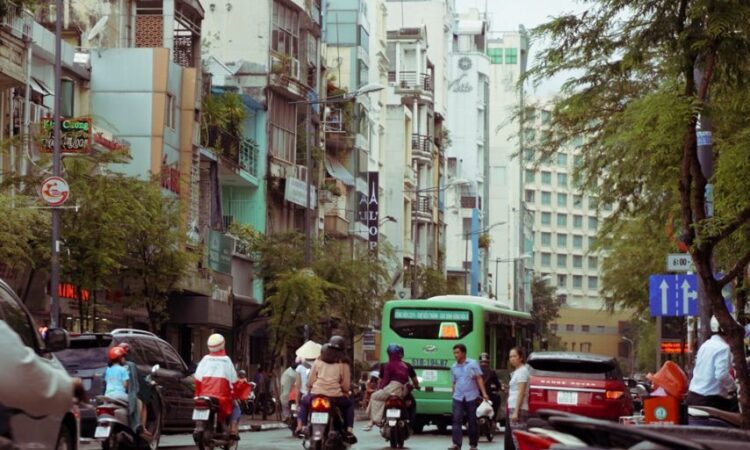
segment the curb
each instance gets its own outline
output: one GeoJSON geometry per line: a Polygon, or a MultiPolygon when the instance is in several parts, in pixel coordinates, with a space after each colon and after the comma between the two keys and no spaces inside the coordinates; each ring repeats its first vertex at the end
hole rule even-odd
{"type": "Polygon", "coordinates": [[[287,428],[287,424],[278,422],[280,423],[257,424],[241,425],[240,424],[239,429],[240,432],[255,432],[277,430],[287,428]]]}

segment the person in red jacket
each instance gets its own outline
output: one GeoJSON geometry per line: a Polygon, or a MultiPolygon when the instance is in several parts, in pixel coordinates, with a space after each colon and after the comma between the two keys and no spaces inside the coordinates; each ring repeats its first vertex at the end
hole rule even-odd
{"type": "Polygon", "coordinates": [[[241,383],[238,378],[237,373],[230,358],[225,354],[225,341],[223,336],[219,334],[212,334],[209,338],[207,344],[210,353],[201,360],[195,372],[195,395],[213,397],[219,400],[219,420],[225,422],[227,418],[231,419],[229,431],[231,437],[238,440],[238,426],[241,410],[234,400],[236,391],[241,383]]]}

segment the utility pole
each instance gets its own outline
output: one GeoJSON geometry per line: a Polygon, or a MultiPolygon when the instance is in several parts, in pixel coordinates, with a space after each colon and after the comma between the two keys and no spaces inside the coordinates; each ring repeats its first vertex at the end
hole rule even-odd
{"type": "MultiPolygon", "coordinates": [[[[60,176],[61,168],[61,92],[61,78],[62,74],[61,59],[63,13],[63,0],[56,0],[55,56],[54,67],[54,106],[53,110],[54,120],[53,175],[60,176]]],[[[51,259],[50,282],[49,286],[51,297],[51,318],[50,322],[51,328],[59,327],[59,316],[60,312],[58,290],[60,274],[59,247],[60,223],[60,210],[54,206],[51,212],[52,216],[51,259]]]]}

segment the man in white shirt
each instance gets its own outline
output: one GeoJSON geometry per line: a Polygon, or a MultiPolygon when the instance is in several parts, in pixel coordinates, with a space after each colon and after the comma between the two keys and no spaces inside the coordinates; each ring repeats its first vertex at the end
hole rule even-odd
{"type": "Polygon", "coordinates": [[[689,406],[706,406],[732,412],[738,412],[738,405],[735,393],[736,386],[734,380],[730,374],[730,370],[732,366],[732,356],[730,348],[724,338],[724,333],[720,328],[716,318],[712,316],[710,327],[713,334],[700,348],[696,357],[696,362],[686,401],[689,406]]]}

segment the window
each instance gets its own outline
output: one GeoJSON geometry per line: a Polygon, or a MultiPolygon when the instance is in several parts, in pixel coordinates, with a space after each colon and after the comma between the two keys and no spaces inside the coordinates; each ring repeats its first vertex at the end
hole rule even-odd
{"type": "MultiPolygon", "coordinates": [[[[298,12],[291,9],[278,2],[273,2],[273,23],[271,39],[271,48],[276,53],[289,56],[291,60],[287,69],[287,74],[297,78],[299,65],[299,16],[298,12]]],[[[344,19],[339,21],[339,36],[346,36],[351,44],[356,44],[356,15],[354,16],[355,24],[345,23],[349,21],[344,19]],[[343,33],[344,28],[348,29],[351,28],[351,33],[343,33]]],[[[277,64],[282,60],[278,60],[277,64]]]]}
{"type": "Polygon", "coordinates": [[[581,147],[583,144],[583,140],[582,136],[576,136],[573,140],[573,146],[577,148],[581,147]]]}
{"type": "Polygon", "coordinates": [[[557,287],[560,288],[566,288],[567,286],[567,276],[563,274],[558,274],[557,277],[557,287]]]}
{"type": "Polygon", "coordinates": [[[525,177],[524,179],[525,183],[530,184],[535,182],[535,173],[533,170],[527,169],[525,171],[525,177]]]}
{"type": "Polygon", "coordinates": [[[503,55],[503,49],[501,48],[488,48],[487,51],[487,55],[489,56],[491,64],[502,64],[503,60],[502,61],[503,55]]]}
{"type": "Polygon", "coordinates": [[[595,256],[590,256],[588,259],[588,265],[589,269],[598,269],[598,258],[595,256]]]}
{"type": "Polygon", "coordinates": [[[594,276],[589,276],[588,279],[588,288],[594,290],[598,289],[598,277],[594,276]]]}
{"type": "MultiPolygon", "coordinates": [[[[391,311],[390,320],[390,328],[401,338],[433,340],[438,339],[459,339],[473,332],[473,313],[469,310],[441,308],[395,308],[391,311]]],[[[430,364],[426,359],[424,365],[430,364]]]]}
{"type": "Polygon", "coordinates": [[[136,346],[141,352],[144,358],[146,365],[152,366],[156,364],[164,364],[164,357],[158,347],[156,340],[148,339],[138,339],[130,342],[131,346],[136,346]]]}
{"type": "Polygon", "coordinates": [[[558,330],[558,324],[554,323],[553,323],[551,324],[550,325],[550,331],[553,331],[551,332],[556,333],[558,330]]]}
{"type": "Polygon", "coordinates": [[[557,225],[560,226],[567,226],[567,215],[565,214],[557,214],[557,225]]]}
{"type": "Polygon", "coordinates": [[[557,176],[557,185],[560,187],[568,187],[568,175],[564,173],[558,173],[557,176]]]}
{"type": "Polygon", "coordinates": [[[525,201],[529,203],[533,203],[535,198],[534,193],[535,195],[535,191],[526,189],[528,190],[525,190],[525,201]]]}
{"type": "Polygon", "coordinates": [[[552,177],[552,173],[548,171],[542,171],[541,174],[541,180],[542,184],[547,185],[551,185],[552,177]]]}
{"type": "Polygon", "coordinates": [[[579,235],[573,235],[573,248],[576,249],[582,249],[583,247],[583,236],[579,235]]]}
{"type": "Polygon", "coordinates": [[[596,231],[598,228],[598,221],[596,217],[589,217],[588,222],[589,222],[588,225],[589,230],[596,231]]]}
{"type": "Polygon", "coordinates": [[[581,343],[580,346],[580,351],[583,352],[591,352],[591,349],[592,343],[588,342],[584,343],[581,343]]]}
{"type": "Polygon", "coordinates": [[[517,62],[517,49],[515,48],[506,48],[505,51],[505,63],[508,64],[516,64],[517,62]]]}
{"type": "Polygon", "coordinates": [[[567,158],[567,154],[562,152],[558,152],[557,155],[557,165],[561,167],[567,167],[568,160],[567,158]]]}
{"type": "Polygon", "coordinates": [[[581,289],[582,287],[582,283],[583,277],[579,275],[574,275],[573,278],[573,288],[577,289],[581,289]]]}
{"type": "Polygon", "coordinates": [[[590,196],[589,199],[589,210],[594,211],[596,211],[598,206],[598,198],[594,196],[590,196]]]}
{"type": "Polygon", "coordinates": [[[573,258],[573,267],[576,268],[583,268],[583,257],[579,255],[574,255],[573,258]]]}
{"type": "Polygon", "coordinates": [[[557,203],[558,207],[567,207],[567,194],[563,193],[558,193],[557,196],[557,203]]]}
{"type": "Polygon", "coordinates": [[[569,332],[573,332],[574,330],[574,324],[566,324],[566,331],[569,332]]]}
{"type": "Polygon", "coordinates": [[[563,234],[559,233],[557,235],[557,246],[563,248],[567,247],[567,234],[563,234]]]}
{"type": "Polygon", "coordinates": [[[166,365],[166,369],[179,372],[185,372],[186,368],[181,358],[177,354],[171,346],[163,342],[158,341],[158,344],[164,356],[164,364],[166,365]]]}
{"type": "Polygon", "coordinates": [[[573,198],[573,207],[576,209],[582,209],[583,205],[583,199],[582,195],[574,195],[573,198]]]}
{"type": "Polygon", "coordinates": [[[542,124],[547,124],[550,122],[551,118],[551,112],[547,110],[542,110],[541,114],[542,124]]]}
{"type": "Polygon", "coordinates": [[[583,216],[579,215],[573,215],[573,227],[577,229],[582,229],[583,227],[583,216]]]}
{"type": "Polygon", "coordinates": [[[588,325],[582,325],[581,327],[581,331],[586,333],[590,332],[590,326],[588,325]]]}
{"type": "Polygon", "coordinates": [[[551,266],[551,253],[546,252],[542,252],[541,255],[541,264],[543,267],[547,267],[551,266]]]}
{"type": "Polygon", "coordinates": [[[541,215],[541,224],[544,225],[551,225],[551,213],[547,212],[542,212],[541,215]]]}
{"type": "Polygon", "coordinates": [[[596,237],[594,236],[589,236],[588,239],[588,245],[589,249],[591,249],[595,248],[596,244],[596,237]]]}
{"type": "Polygon", "coordinates": [[[69,79],[61,79],[61,88],[62,92],[61,99],[61,116],[67,118],[74,117],[75,114],[74,109],[75,85],[74,81],[69,79]]]}
{"type": "Polygon", "coordinates": [[[463,218],[462,225],[462,232],[463,240],[468,240],[471,236],[472,219],[470,218],[463,218]]]}
{"type": "Polygon", "coordinates": [[[270,151],[273,156],[284,161],[292,163],[295,161],[296,143],[296,112],[295,105],[290,104],[281,97],[277,101],[273,102],[270,113],[271,129],[271,142],[269,145],[270,151]]]}
{"type": "Polygon", "coordinates": [[[547,247],[551,246],[551,233],[549,232],[542,232],[541,235],[540,242],[541,240],[541,245],[547,247]]]}
{"type": "Polygon", "coordinates": [[[177,112],[176,105],[175,97],[171,94],[167,94],[166,105],[165,118],[165,122],[168,127],[172,129],[176,129],[177,112]]]}
{"type": "Polygon", "coordinates": [[[0,287],[0,318],[4,319],[8,325],[17,333],[24,344],[32,349],[40,349],[40,344],[39,336],[32,326],[26,313],[12,295],[11,293],[0,287]]]}
{"type": "Polygon", "coordinates": [[[534,151],[530,149],[525,149],[524,152],[524,161],[527,162],[532,162],[534,159],[534,151]]]}
{"type": "Polygon", "coordinates": [[[547,205],[547,206],[551,205],[551,193],[549,192],[543,192],[545,191],[541,192],[541,204],[543,205],[547,205]]]}
{"type": "Polygon", "coordinates": [[[563,254],[558,254],[557,257],[557,267],[562,268],[566,268],[567,266],[567,255],[563,254]]]}

